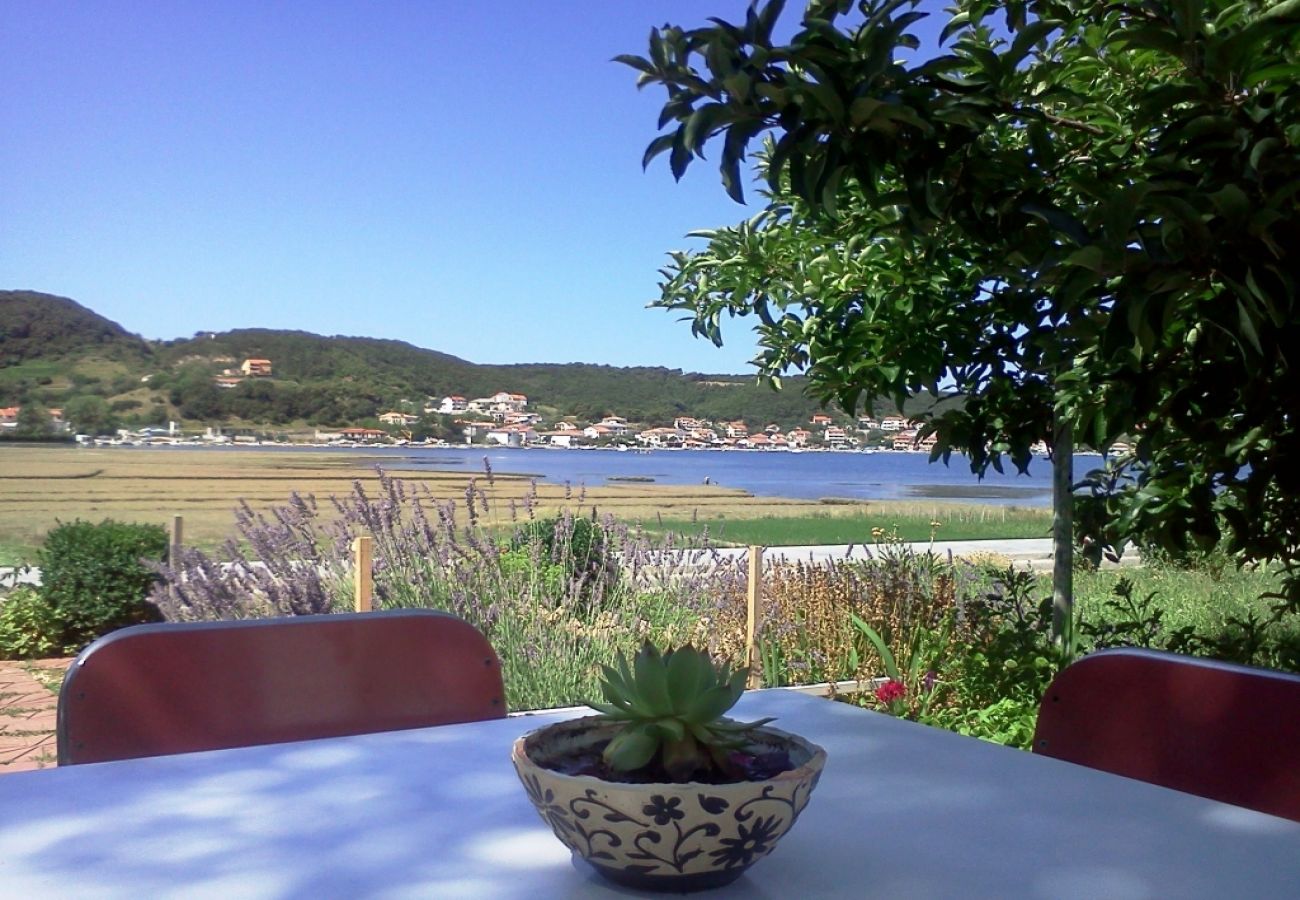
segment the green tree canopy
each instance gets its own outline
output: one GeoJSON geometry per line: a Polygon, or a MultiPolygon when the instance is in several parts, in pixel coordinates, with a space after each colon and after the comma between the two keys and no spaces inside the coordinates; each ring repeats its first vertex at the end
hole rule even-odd
{"type": "Polygon", "coordinates": [[[979,472],[1005,455],[1026,466],[1030,442],[1051,437],[1053,415],[1099,450],[1129,436],[1135,450],[1114,469],[1090,477],[1094,502],[1082,525],[1098,547],[1139,536],[1176,550],[1225,542],[1240,559],[1279,559],[1287,569],[1289,604],[1300,607],[1300,468],[1297,285],[1300,262],[1300,1],[1144,0],[1135,3],[956,0],[937,55],[916,53],[917,0],[812,0],[788,42],[774,39],[783,2],[752,5],[744,23],[654,29],[647,57],[619,57],[669,94],[645,161],[667,152],[675,177],[707,151],[716,152],[725,190],[741,200],[747,162],[765,179],[768,204],[757,217],[734,228],[704,233],[706,249],[672,256],[659,305],[690,312],[695,332],[720,342],[724,318],[755,315],[760,339],[759,371],[776,380],[789,370],[806,370],[814,391],[853,409],[867,397],[903,397],[921,387],[953,389],[966,400],[931,417],[940,455],[962,448],[979,472]]]}

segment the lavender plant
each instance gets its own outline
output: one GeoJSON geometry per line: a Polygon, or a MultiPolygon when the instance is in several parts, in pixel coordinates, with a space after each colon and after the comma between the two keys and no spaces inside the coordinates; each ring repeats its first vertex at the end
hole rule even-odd
{"type": "Polygon", "coordinates": [[[190,548],[159,570],[162,579],[151,599],[169,620],[186,620],[322,613],[350,608],[353,585],[350,547],[354,537],[364,534],[373,538],[373,602],[377,608],[426,607],[449,611],[471,622],[487,636],[502,657],[508,698],[515,709],[572,704],[597,692],[599,667],[620,653],[632,653],[647,639],[663,644],[680,644],[713,632],[723,595],[743,597],[743,579],[737,591],[734,565],[722,595],[716,590],[720,564],[705,551],[650,539],[603,516],[584,529],[607,555],[594,576],[589,568],[569,570],[555,560],[571,558],[574,512],[561,516],[548,551],[526,541],[511,551],[508,536],[536,518],[531,499],[505,509],[492,502],[482,484],[470,484],[463,501],[437,500],[426,488],[380,473],[379,490],[371,493],[358,481],[348,495],[321,502],[299,495],[263,514],[242,504],[237,515],[238,536],[212,555],[190,548]],[[617,578],[609,574],[617,558],[617,578]]]}

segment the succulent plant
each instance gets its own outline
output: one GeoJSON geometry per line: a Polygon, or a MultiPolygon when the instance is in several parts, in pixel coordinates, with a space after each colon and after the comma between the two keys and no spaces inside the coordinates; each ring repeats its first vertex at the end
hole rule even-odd
{"type": "Polygon", "coordinates": [[[671,782],[684,782],[699,774],[735,776],[737,766],[732,754],[745,746],[748,733],[772,719],[741,723],[723,717],[744,692],[749,671],[746,667],[733,672],[728,664],[715,665],[708,653],[687,645],[661,653],[647,641],[630,664],[620,653],[614,666],[603,666],[602,692],[606,702],[589,704],[607,720],[623,725],[603,751],[604,762],[612,771],[625,773],[654,767],[656,761],[671,782]]]}

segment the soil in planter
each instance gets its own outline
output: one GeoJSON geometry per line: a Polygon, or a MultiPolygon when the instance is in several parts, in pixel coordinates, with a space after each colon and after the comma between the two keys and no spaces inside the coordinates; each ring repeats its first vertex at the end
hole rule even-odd
{"type": "MultiPolygon", "coordinates": [[[[536,761],[538,765],[561,774],[577,776],[590,776],[614,783],[640,784],[673,782],[657,759],[649,766],[630,772],[616,772],[606,764],[602,755],[608,740],[536,761]]],[[[697,770],[688,781],[692,783],[723,784],[763,781],[795,768],[787,749],[733,750],[728,757],[735,771],[731,774],[715,770],[697,770]]]]}

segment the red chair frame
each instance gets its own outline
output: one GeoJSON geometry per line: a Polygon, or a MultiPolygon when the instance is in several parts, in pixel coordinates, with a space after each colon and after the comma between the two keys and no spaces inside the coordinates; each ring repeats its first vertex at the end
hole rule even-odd
{"type": "Polygon", "coordinates": [[[120,629],[92,643],[75,659],[62,684],[57,715],[58,764],[73,764],[413,728],[504,717],[506,708],[500,663],[488,641],[472,625],[450,614],[415,609],[353,614],[320,615],[225,622],[148,624],[120,629]]]}
{"type": "Polygon", "coordinates": [[[1150,650],[1112,648],[1086,656],[1059,673],[1042,699],[1034,742],[1034,752],[1120,775],[1300,821],[1300,676],[1150,650]]]}

